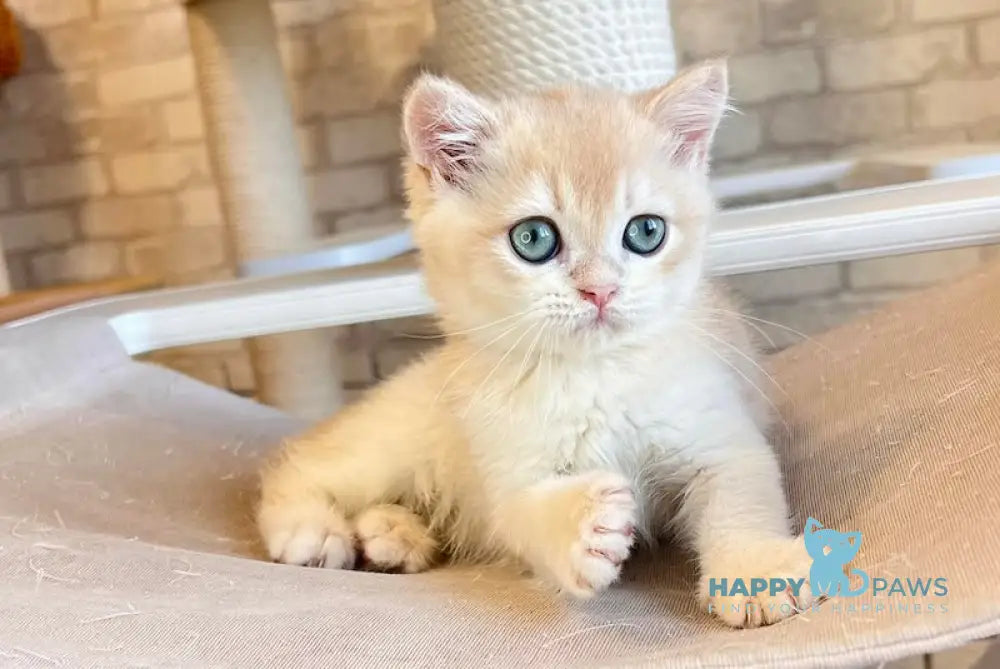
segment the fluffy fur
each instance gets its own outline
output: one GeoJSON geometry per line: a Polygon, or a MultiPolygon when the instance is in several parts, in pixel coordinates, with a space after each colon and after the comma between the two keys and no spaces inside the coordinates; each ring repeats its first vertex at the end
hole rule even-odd
{"type": "Polygon", "coordinates": [[[774,622],[812,600],[807,584],[796,601],[789,593],[746,599],[709,598],[708,578],[806,578],[810,564],[801,539],[792,539],[778,464],[764,433],[767,413],[759,367],[742,322],[717,289],[702,277],[706,232],[713,210],[706,173],[709,144],[726,104],[726,68],[714,62],[685,72],[664,88],[637,97],[576,88],[497,102],[485,100],[444,79],[424,75],[411,89],[404,108],[410,209],[428,286],[438,305],[445,344],[319,426],[287,443],[279,460],[264,472],[259,525],[271,557],[284,563],[349,569],[361,563],[383,570],[420,571],[443,557],[480,560],[517,559],[559,589],[585,598],[611,585],[637,541],[651,545],[668,531],[681,537],[696,555],[702,582],[697,596],[729,624],[742,627],[774,622]],[[528,264],[513,252],[507,233],[516,222],[538,215],[555,221],[563,241],[558,256],[544,264],[528,264]],[[621,244],[626,223],[638,214],[655,214],[669,222],[667,243],[650,257],[630,253],[621,244]],[[601,310],[581,292],[595,286],[614,288],[612,300],[601,310]]]}

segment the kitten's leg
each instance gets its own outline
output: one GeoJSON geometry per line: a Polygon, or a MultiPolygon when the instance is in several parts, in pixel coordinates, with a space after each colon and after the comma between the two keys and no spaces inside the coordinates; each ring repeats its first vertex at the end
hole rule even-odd
{"type": "Polygon", "coordinates": [[[593,472],[588,474],[551,478],[509,495],[498,504],[496,534],[510,551],[528,563],[535,573],[575,596],[589,597],[604,589],[616,580],[634,541],[636,507],[629,481],[618,475],[606,472],[593,472]]]}
{"type": "Polygon", "coordinates": [[[812,604],[813,596],[808,581],[810,561],[801,536],[793,538],[789,529],[787,504],[777,459],[766,440],[755,428],[748,426],[740,444],[708,451],[714,453],[711,463],[703,465],[685,488],[682,503],[675,523],[697,553],[700,567],[699,599],[713,613],[733,627],[752,627],[777,622],[812,604]],[[730,584],[736,579],[743,579],[749,589],[753,578],[802,579],[798,593],[790,588],[771,594],[769,589],[753,597],[724,595],[717,589],[723,578],[730,584]],[[715,593],[709,588],[713,578],[717,586],[715,593]]]}
{"type": "Polygon", "coordinates": [[[357,516],[354,523],[364,562],[371,568],[378,571],[401,571],[407,573],[414,573],[426,570],[433,562],[437,552],[437,544],[425,522],[413,512],[399,505],[383,504],[367,509],[357,516]]]}
{"type": "Polygon", "coordinates": [[[419,364],[380,386],[374,393],[357,404],[346,408],[328,422],[289,442],[277,462],[262,472],[262,494],[257,521],[271,559],[285,563],[350,569],[355,563],[355,532],[349,520],[369,507],[427,495],[433,476],[428,463],[433,461],[433,451],[447,438],[445,421],[424,403],[426,380],[419,364]]]}

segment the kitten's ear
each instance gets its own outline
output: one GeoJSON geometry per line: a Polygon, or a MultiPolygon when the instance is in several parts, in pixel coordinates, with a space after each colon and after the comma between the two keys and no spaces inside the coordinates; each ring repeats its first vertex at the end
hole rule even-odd
{"type": "Polygon", "coordinates": [[[809,534],[823,528],[822,524],[819,521],[812,517],[808,517],[804,529],[804,533],[808,535],[809,534]]]}
{"type": "Polygon", "coordinates": [[[458,84],[447,79],[423,73],[407,92],[403,106],[403,126],[410,158],[430,174],[432,184],[447,184],[461,186],[470,174],[479,168],[483,142],[488,138],[495,124],[494,114],[488,103],[458,84]]]}
{"type": "Polygon", "coordinates": [[[639,99],[645,112],[668,136],[668,149],[671,159],[678,164],[703,172],[707,171],[709,155],[712,139],[724,112],[727,108],[728,90],[728,76],[725,60],[707,62],[684,70],[662,88],[640,94],[639,99]]]}

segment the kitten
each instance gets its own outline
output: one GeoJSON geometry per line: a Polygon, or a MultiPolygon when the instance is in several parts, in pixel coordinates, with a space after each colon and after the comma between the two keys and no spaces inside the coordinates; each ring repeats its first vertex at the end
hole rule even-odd
{"type": "Polygon", "coordinates": [[[714,211],[706,177],[710,141],[726,106],[727,82],[724,64],[712,63],[689,70],[661,89],[634,96],[575,88],[496,102],[484,99],[445,79],[424,75],[411,88],[403,106],[410,210],[428,289],[437,302],[445,344],[315,429],[288,442],[279,461],[264,471],[259,526],[270,554],[277,562],[348,569],[362,559],[377,569],[415,572],[426,569],[439,555],[478,560],[516,559],[562,590],[586,598],[612,585],[637,541],[650,544],[668,531],[680,536],[698,556],[701,600],[732,626],[772,623],[811,602],[811,591],[758,596],[750,613],[745,598],[710,597],[708,578],[806,577],[810,563],[801,539],[792,539],[778,463],[763,432],[767,421],[748,335],[723,298],[702,276],[708,223],[714,211]]]}

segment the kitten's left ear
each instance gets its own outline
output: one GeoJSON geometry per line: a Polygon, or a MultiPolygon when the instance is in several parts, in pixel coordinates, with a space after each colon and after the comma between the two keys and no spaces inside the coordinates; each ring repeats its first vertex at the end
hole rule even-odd
{"type": "Polygon", "coordinates": [[[433,184],[440,185],[444,184],[461,187],[472,174],[480,168],[483,144],[493,131],[495,122],[493,111],[488,103],[457,83],[445,78],[426,74],[420,76],[407,93],[403,106],[403,126],[410,158],[418,165],[429,172],[433,184]]]}
{"type": "Polygon", "coordinates": [[[639,95],[639,101],[646,114],[667,134],[668,148],[671,159],[678,164],[703,172],[707,171],[709,155],[712,139],[724,112],[727,108],[728,90],[728,76],[725,61],[711,61],[684,70],[665,86],[639,95]]]}

